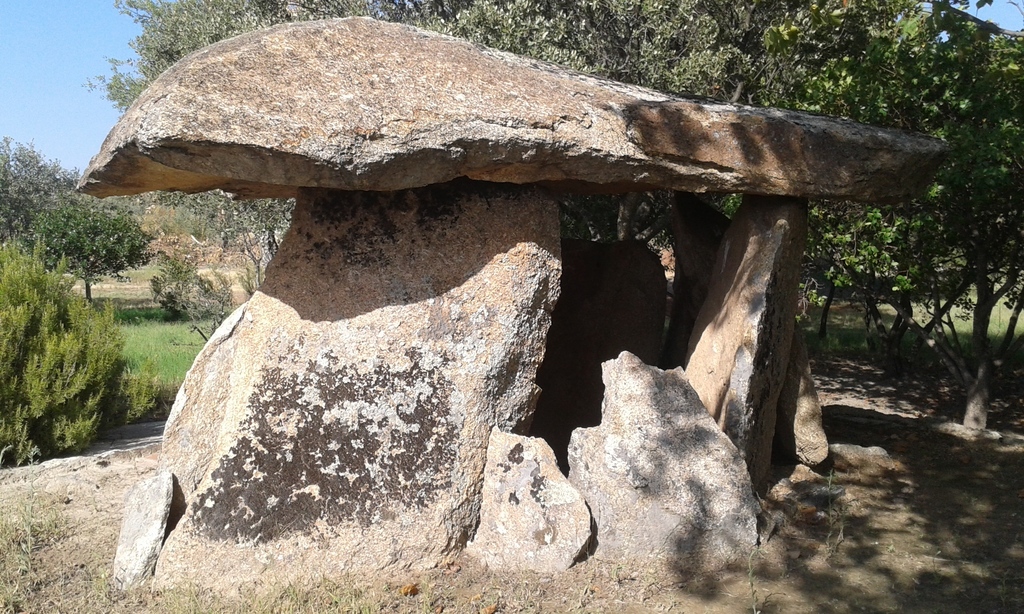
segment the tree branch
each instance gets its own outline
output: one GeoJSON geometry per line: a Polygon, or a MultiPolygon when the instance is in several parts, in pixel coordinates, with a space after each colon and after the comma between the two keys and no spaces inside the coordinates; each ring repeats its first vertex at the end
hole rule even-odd
{"type": "Polygon", "coordinates": [[[1014,338],[1018,321],[1024,306],[1024,288],[1022,288],[1015,301],[1014,307],[1008,322],[1006,331],[998,351],[998,357],[1001,359],[1007,356],[1011,355],[1009,350],[1020,343],[1021,339],[1024,339],[1024,335],[1019,336],[1015,343],[1014,338]]]}
{"type": "MultiPolygon", "coordinates": [[[[948,346],[936,341],[916,320],[899,305],[891,301],[887,301],[894,310],[903,317],[913,332],[930,348],[934,351],[942,363],[960,384],[966,387],[967,383],[965,376],[967,372],[966,364],[956,356],[948,346]]],[[[941,341],[946,342],[945,337],[940,337],[941,341]]]]}
{"type": "MultiPolygon", "coordinates": [[[[950,13],[958,17],[976,25],[981,31],[996,35],[1014,38],[1024,38],[1024,31],[1014,31],[1005,29],[994,23],[972,15],[964,11],[944,3],[943,7],[950,13]]],[[[1020,10],[1020,7],[1016,7],[1020,10]]]]}

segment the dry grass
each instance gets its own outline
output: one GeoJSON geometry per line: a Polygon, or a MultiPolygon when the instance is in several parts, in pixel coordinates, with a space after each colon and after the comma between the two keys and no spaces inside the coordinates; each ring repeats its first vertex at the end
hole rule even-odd
{"type": "Polygon", "coordinates": [[[46,572],[37,565],[38,553],[58,541],[65,533],[67,524],[52,499],[42,496],[28,496],[0,506],[0,612],[19,612],[24,610],[30,594],[46,572]]]}

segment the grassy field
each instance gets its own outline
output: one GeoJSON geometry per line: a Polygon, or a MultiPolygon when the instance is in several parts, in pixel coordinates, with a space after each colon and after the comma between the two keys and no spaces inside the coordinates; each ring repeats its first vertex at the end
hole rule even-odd
{"type": "MultiPolygon", "coordinates": [[[[128,282],[111,280],[102,282],[93,287],[94,300],[100,305],[109,305],[113,307],[125,336],[124,356],[133,370],[150,369],[159,380],[161,390],[159,406],[168,408],[187,371],[204,344],[203,338],[193,330],[188,322],[174,321],[153,300],[149,282],[158,272],[157,266],[149,266],[138,270],[129,271],[126,275],[128,282]]],[[[84,293],[80,283],[76,288],[84,293]]]]}
{"type": "MultiPolygon", "coordinates": [[[[800,322],[810,351],[814,354],[865,356],[870,353],[862,309],[858,304],[836,302],[830,311],[826,338],[821,340],[818,336],[821,310],[812,307],[800,322]]],[[[938,362],[933,352],[925,347],[921,347],[915,333],[908,331],[903,340],[903,355],[917,364],[932,364],[938,362]]],[[[990,327],[989,335],[991,343],[1000,343],[1010,320],[1011,311],[1000,304],[994,311],[990,327]]],[[[962,317],[963,311],[956,308],[954,312],[954,324],[963,344],[969,347],[972,321],[962,317]]],[[[886,322],[886,326],[890,326],[895,316],[895,311],[882,304],[880,311],[886,322]]],[[[1007,362],[1014,365],[1024,365],[1024,352],[1020,352],[1011,358],[1007,362]]],[[[1016,325],[1016,335],[1024,335],[1024,317],[1016,325]]]]}

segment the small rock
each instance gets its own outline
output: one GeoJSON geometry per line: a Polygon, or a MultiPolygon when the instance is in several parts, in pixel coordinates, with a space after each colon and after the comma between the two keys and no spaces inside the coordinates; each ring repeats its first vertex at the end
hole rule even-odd
{"type": "Polygon", "coordinates": [[[848,460],[867,459],[882,459],[889,460],[890,456],[886,450],[878,446],[865,447],[853,444],[838,443],[829,445],[829,451],[832,456],[837,456],[848,460]]]}
{"type": "Polygon", "coordinates": [[[413,584],[404,585],[399,589],[399,593],[403,596],[413,596],[418,595],[420,591],[418,584],[413,583],[413,584]]]}
{"type": "Polygon", "coordinates": [[[174,476],[168,471],[162,470],[153,477],[138,483],[125,494],[125,512],[114,562],[114,587],[120,590],[127,590],[142,583],[152,575],[165,537],[168,517],[171,509],[174,476]]]}
{"type": "Polygon", "coordinates": [[[505,433],[495,428],[490,435],[484,476],[480,524],[473,542],[467,548],[467,553],[494,569],[521,569],[550,573],[560,572],[569,568],[585,549],[591,537],[591,516],[583,497],[559,471],[553,452],[542,439],[526,437],[505,433]]]}

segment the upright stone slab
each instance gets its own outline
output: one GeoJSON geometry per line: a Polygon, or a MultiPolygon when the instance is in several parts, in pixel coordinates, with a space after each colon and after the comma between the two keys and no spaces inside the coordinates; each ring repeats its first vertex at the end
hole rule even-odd
{"type": "Polygon", "coordinates": [[[604,391],[601,379],[601,364],[627,350],[652,364],[656,363],[661,347],[665,316],[665,276],[658,257],[640,241],[625,241],[608,244],[577,240],[562,240],[562,283],[560,297],[554,310],[543,361],[537,375],[537,384],[542,389],[530,434],[544,439],[552,448],[562,470],[568,473],[567,450],[573,428],[597,426],[601,421],[601,404],[604,391]]]}
{"type": "Polygon", "coordinates": [[[675,260],[673,287],[673,306],[661,361],[662,368],[685,367],[692,333],[701,309],[706,298],[721,241],[729,225],[729,218],[690,193],[678,192],[674,198],[672,217],[673,245],[675,260]]]}
{"type": "Polygon", "coordinates": [[[595,557],[615,561],[660,560],[698,571],[711,571],[748,556],[757,543],[756,516],[760,509],[744,464],[735,446],[716,424],[690,386],[682,369],[664,371],[646,364],[625,351],[616,359],[602,364],[605,389],[602,425],[574,431],[569,449],[570,480],[585,496],[597,525],[595,557]]]}
{"type": "Polygon", "coordinates": [[[152,477],[138,483],[125,493],[125,510],[114,562],[113,584],[116,589],[125,590],[141,585],[152,577],[166,534],[168,520],[172,505],[174,476],[164,469],[152,477]]]}
{"type": "Polygon", "coordinates": [[[553,452],[542,439],[511,434],[493,429],[488,446],[480,520],[480,525],[466,552],[495,570],[527,570],[545,573],[554,573],[567,570],[584,551],[591,537],[591,514],[582,496],[559,471],[553,452]]]}
{"type": "Polygon", "coordinates": [[[461,182],[396,193],[363,193],[310,189],[300,192],[291,226],[259,292],[220,327],[189,371],[168,422],[163,460],[180,479],[189,510],[169,538],[158,565],[158,579],[238,586],[266,573],[283,580],[370,570],[432,567],[462,549],[478,520],[487,441],[492,427],[522,432],[530,419],[537,393],[534,380],[559,285],[558,203],[540,188],[461,182]]]}
{"type": "Polygon", "coordinates": [[[774,443],[774,452],[787,459],[814,466],[824,462],[829,452],[828,442],[822,424],[822,409],[811,373],[807,349],[798,327],[794,332],[784,384],[779,396],[774,443]]]}
{"type": "Polygon", "coordinates": [[[744,456],[755,487],[760,491],[766,486],[770,470],[772,440],[775,432],[775,413],[789,360],[789,351],[793,336],[801,260],[806,242],[807,222],[806,202],[800,199],[746,196],[722,240],[707,297],[698,317],[691,339],[687,371],[689,381],[712,415],[744,456]]]}

